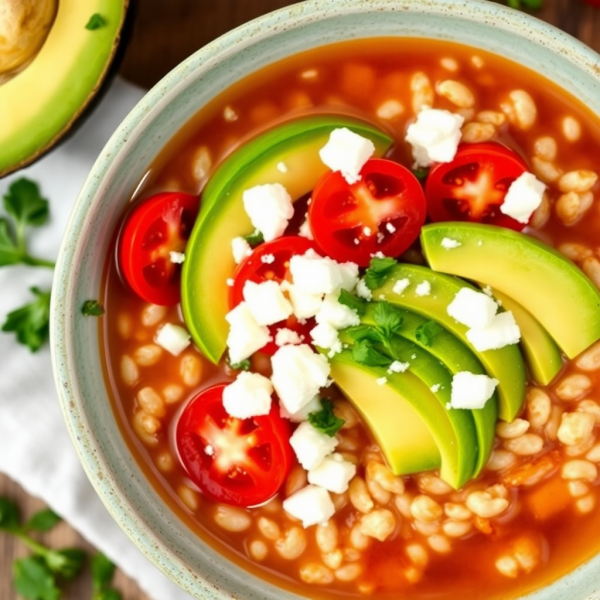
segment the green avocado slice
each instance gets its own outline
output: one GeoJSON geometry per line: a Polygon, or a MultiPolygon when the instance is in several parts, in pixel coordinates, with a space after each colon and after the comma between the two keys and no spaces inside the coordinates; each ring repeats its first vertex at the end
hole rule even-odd
{"type": "Polygon", "coordinates": [[[326,143],[332,130],[346,127],[375,143],[375,156],[382,156],[392,143],[392,139],[380,130],[369,124],[349,117],[320,115],[299,119],[279,126],[246,143],[223,162],[203,192],[200,212],[186,248],[186,258],[182,271],[182,308],[185,321],[195,342],[209,360],[217,364],[225,349],[228,330],[225,316],[229,310],[227,279],[232,277],[235,267],[231,249],[231,241],[234,237],[247,235],[254,230],[243,206],[242,195],[245,190],[257,185],[279,183],[285,187],[294,201],[309,193],[328,169],[320,160],[319,151],[326,143]],[[285,164],[285,170],[277,168],[280,163],[285,164]]]}
{"type": "Polygon", "coordinates": [[[473,351],[490,376],[498,380],[499,418],[511,422],[519,412],[524,398],[526,378],[526,371],[522,355],[517,345],[512,345],[496,350],[477,352],[466,338],[467,327],[454,320],[447,312],[447,307],[461,288],[472,286],[463,280],[434,271],[426,267],[406,264],[399,264],[390,271],[387,280],[380,288],[373,290],[373,298],[384,300],[415,312],[430,319],[437,321],[462,341],[467,347],[473,351]],[[430,281],[431,291],[428,295],[420,296],[416,294],[416,286],[423,281],[430,281]],[[401,279],[408,279],[410,284],[400,295],[393,291],[394,284],[401,279]]]}
{"type": "Polygon", "coordinates": [[[510,297],[492,288],[492,295],[501,302],[504,309],[512,311],[515,319],[521,331],[521,340],[520,345],[533,379],[541,385],[548,385],[556,376],[564,366],[562,353],[556,343],[533,315],[510,297]]]}
{"type": "Polygon", "coordinates": [[[431,269],[464,277],[486,284],[510,297],[535,316],[568,358],[574,358],[600,338],[600,292],[585,274],[569,260],[547,245],[529,236],[504,228],[489,225],[450,222],[429,224],[422,229],[421,236],[422,247],[431,269]],[[444,238],[455,240],[461,245],[447,250],[441,245],[444,238]]]}
{"type": "MultiPolygon", "coordinates": [[[[420,327],[427,323],[428,319],[408,310],[400,309],[403,318],[401,330],[396,334],[419,346],[443,364],[453,375],[462,371],[466,371],[476,374],[486,374],[485,369],[472,350],[446,329],[442,328],[436,335],[430,345],[425,344],[417,333],[420,327]]],[[[472,477],[477,477],[489,459],[495,438],[495,429],[498,416],[498,395],[495,391],[493,397],[485,404],[484,408],[471,411],[476,431],[477,459],[472,477]]],[[[375,303],[369,303],[365,314],[360,320],[365,324],[374,325],[373,312],[375,308],[375,303]]]]}

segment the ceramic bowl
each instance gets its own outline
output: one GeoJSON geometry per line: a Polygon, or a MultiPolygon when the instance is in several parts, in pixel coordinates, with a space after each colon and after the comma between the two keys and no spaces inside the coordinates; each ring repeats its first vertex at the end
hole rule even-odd
{"type": "MultiPolygon", "coordinates": [[[[103,268],[113,234],[125,204],[161,148],[195,113],[227,87],[261,67],[306,49],[349,39],[388,36],[424,37],[457,41],[503,55],[545,75],[570,92],[600,116],[600,57],[582,43],[530,16],[486,0],[311,0],[261,17],[217,39],[174,69],[143,98],[114,134],[93,167],[74,208],[65,236],[56,269],[51,312],[52,351],[56,383],[66,421],[86,472],[113,517],[150,560],[193,596],[204,599],[284,600],[298,597],[256,578],[223,558],[188,529],[169,509],[136,466],[118,427],[109,402],[100,360],[97,320],[80,317],[82,301],[99,296],[103,268]]],[[[532,600],[589,600],[600,597],[600,555],[569,575],[528,597],[532,600]]]]}

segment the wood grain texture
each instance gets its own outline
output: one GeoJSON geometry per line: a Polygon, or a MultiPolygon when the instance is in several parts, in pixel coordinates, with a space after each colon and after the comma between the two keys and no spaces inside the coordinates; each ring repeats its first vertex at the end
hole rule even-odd
{"type": "MultiPolygon", "coordinates": [[[[165,74],[188,55],[225,32],[245,22],[269,11],[295,3],[285,0],[138,0],[138,13],[132,37],[121,68],[122,75],[134,82],[146,87],[153,85],[165,74]]],[[[536,13],[538,17],[563,29],[600,52],[600,10],[596,10],[578,0],[545,0],[544,8],[536,13]]],[[[14,559],[25,555],[26,551],[22,544],[14,541],[10,536],[0,534],[0,600],[18,600],[11,584],[11,565],[14,559]]],[[[29,496],[16,484],[0,474],[0,496],[7,496],[18,502],[26,517],[42,507],[41,502],[29,496]]],[[[92,548],[66,524],[62,523],[54,530],[41,538],[53,547],[76,546],[93,552],[92,548]]],[[[64,592],[63,600],[88,600],[91,596],[90,572],[86,572],[64,592]]],[[[148,600],[135,584],[119,572],[115,579],[115,585],[122,592],[124,600],[148,600]]]]}

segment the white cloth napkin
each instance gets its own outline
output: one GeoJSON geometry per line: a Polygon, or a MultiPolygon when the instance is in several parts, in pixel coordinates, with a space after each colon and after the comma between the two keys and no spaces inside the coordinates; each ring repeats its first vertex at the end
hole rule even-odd
{"type": "MultiPolygon", "coordinates": [[[[82,469],[64,424],[55,391],[48,346],[32,355],[26,347],[17,344],[13,334],[0,333],[0,470],[19,483],[31,494],[39,497],[73,526],[92,544],[107,555],[151,597],[157,600],[189,600],[190,596],[170,581],[150,563],[117,526],[97,496],[82,469]]],[[[11,181],[25,176],[39,182],[44,197],[50,200],[51,222],[32,233],[29,250],[36,256],[52,260],[56,258],[64,229],[78,193],[93,163],[110,136],[120,122],[143,95],[143,90],[116,78],[100,105],[73,137],[33,166],[0,180],[0,196],[4,195],[11,181]]],[[[36,269],[18,266],[0,268],[0,323],[4,321],[8,312],[30,301],[29,286],[50,289],[52,274],[49,269],[36,269]]]]}

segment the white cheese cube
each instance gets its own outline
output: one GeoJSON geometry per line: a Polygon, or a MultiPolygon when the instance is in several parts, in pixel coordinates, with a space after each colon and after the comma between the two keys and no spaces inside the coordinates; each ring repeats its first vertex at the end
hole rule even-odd
{"type": "Polygon", "coordinates": [[[270,241],[282,235],[287,227],[289,221],[293,215],[292,199],[286,189],[279,183],[259,185],[244,191],[242,196],[244,208],[250,219],[253,226],[261,232],[265,241],[270,241]]]}
{"type": "Polygon", "coordinates": [[[452,381],[451,400],[450,404],[451,408],[460,409],[480,409],[484,407],[487,401],[491,398],[499,381],[482,374],[475,374],[464,371],[455,374],[452,381]]]}
{"type": "Polygon", "coordinates": [[[332,357],[336,354],[342,351],[342,345],[338,335],[338,330],[328,323],[321,323],[311,329],[310,334],[313,341],[314,345],[321,348],[330,350],[327,356],[332,357]]]}
{"type": "Polygon", "coordinates": [[[226,315],[226,319],[230,325],[230,328],[227,340],[230,361],[235,364],[244,360],[272,340],[268,328],[263,326],[258,325],[245,302],[242,302],[226,315]]]}
{"type": "Polygon", "coordinates": [[[248,256],[252,253],[252,249],[247,241],[242,237],[239,236],[232,239],[231,243],[232,247],[232,252],[235,264],[238,264],[248,256]]]}
{"type": "Polygon", "coordinates": [[[416,286],[415,291],[416,296],[422,297],[430,295],[431,291],[431,285],[429,281],[423,281],[416,286]]]}
{"type": "Polygon", "coordinates": [[[356,292],[357,296],[366,300],[372,300],[372,291],[368,288],[364,279],[360,279],[356,287],[356,292]]]}
{"type": "Polygon", "coordinates": [[[308,219],[306,218],[300,227],[298,233],[299,236],[304,237],[310,240],[314,240],[313,236],[308,219]]]}
{"type": "Polygon", "coordinates": [[[322,257],[312,250],[308,250],[304,255],[296,255],[291,257],[290,264],[290,271],[292,275],[293,282],[299,291],[309,294],[321,294],[330,293],[340,289],[344,279],[338,263],[327,257],[322,257]]]}
{"type": "Polygon", "coordinates": [[[169,255],[170,259],[173,264],[182,264],[185,260],[185,254],[181,252],[174,251],[170,251],[169,255]]]}
{"type": "Polygon", "coordinates": [[[534,174],[528,172],[524,172],[511,184],[500,207],[500,211],[504,214],[511,217],[520,223],[527,223],[533,213],[541,204],[546,185],[537,179],[534,174]]]}
{"type": "Polygon", "coordinates": [[[498,349],[505,346],[519,343],[521,336],[520,328],[517,324],[511,311],[506,311],[496,315],[490,324],[481,328],[472,328],[468,330],[466,334],[467,338],[476,350],[480,352],[488,350],[498,349]]]}
{"type": "Polygon", "coordinates": [[[239,419],[245,419],[269,414],[271,408],[273,389],[271,381],[267,378],[257,373],[240,372],[234,382],[224,388],[223,395],[223,405],[226,411],[229,415],[239,419]]]}
{"type": "Polygon", "coordinates": [[[457,321],[471,328],[481,328],[489,325],[492,321],[497,311],[498,307],[496,302],[485,294],[468,288],[461,288],[447,308],[447,313],[457,321]]]}
{"type": "Polygon", "coordinates": [[[348,461],[344,460],[343,456],[337,453],[334,453],[329,456],[325,457],[321,463],[316,467],[308,472],[308,483],[320,486],[331,492],[339,494],[343,493],[348,489],[349,481],[356,475],[356,466],[348,461]]]}
{"type": "Polygon", "coordinates": [[[317,323],[322,324],[326,323],[337,329],[341,329],[360,324],[360,319],[356,311],[349,307],[338,302],[339,293],[326,294],[319,310],[316,314],[316,319],[317,323]]]}
{"type": "Polygon", "coordinates": [[[346,128],[339,128],[332,131],[327,144],[318,152],[323,163],[333,171],[339,171],[349,184],[353,184],[360,180],[360,171],[369,158],[373,155],[375,148],[374,144],[370,140],[359,135],[346,128]]]}
{"type": "Polygon", "coordinates": [[[308,415],[314,412],[318,412],[322,410],[322,406],[319,395],[316,395],[312,400],[301,409],[294,413],[289,413],[281,403],[280,406],[280,415],[294,423],[300,423],[308,420],[308,415]]]}
{"type": "Polygon", "coordinates": [[[330,370],[330,366],[325,356],[316,353],[306,344],[300,345],[289,345],[281,347],[272,357],[272,382],[281,402],[289,413],[295,413],[305,406],[318,392],[320,388],[326,385],[330,370]]]}
{"type": "Polygon", "coordinates": [[[456,153],[461,136],[461,129],[465,117],[445,110],[435,109],[424,107],[417,116],[417,121],[408,126],[406,140],[412,147],[413,156],[417,165],[421,167],[428,167],[435,163],[446,163],[452,161],[456,153]]]}
{"type": "Polygon", "coordinates": [[[303,320],[309,318],[314,317],[319,310],[323,300],[323,294],[310,294],[303,292],[295,285],[284,281],[281,285],[282,290],[287,291],[291,303],[293,308],[293,313],[298,319],[303,320]]]}
{"type": "Polygon", "coordinates": [[[359,268],[357,264],[350,262],[344,263],[337,263],[341,277],[341,281],[340,288],[349,292],[353,291],[357,284],[359,279],[359,268]]]}
{"type": "Polygon", "coordinates": [[[183,350],[189,346],[191,337],[186,329],[178,325],[167,323],[166,322],[158,331],[155,337],[155,343],[163,348],[173,355],[178,356],[183,350]]]}
{"type": "Polygon", "coordinates": [[[403,278],[396,281],[392,289],[392,291],[396,294],[401,295],[406,289],[410,284],[410,282],[408,278],[403,278]]]}
{"type": "Polygon", "coordinates": [[[338,443],[337,439],[319,431],[306,420],[299,425],[290,438],[290,443],[294,451],[299,462],[304,469],[309,471],[319,465],[325,457],[333,452],[338,443]]]}
{"type": "Polygon", "coordinates": [[[462,245],[459,241],[452,239],[453,238],[444,237],[441,242],[441,246],[446,249],[453,249],[458,247],[462,245]]]}
{"type": "Polygon", "coordinates": [[[251,281],[246,281],[243,290],[243,295],[251,314],[259,325],[270,325],[284,320],[292,314],[293,310],[291,304],[284,295],[278,283],[270,280],[259,283],[251,281]]]}
{"type": "Polygon", "coordinates": [[[292,344],[292,345],[299,344],[303,341],[302,340],[298,333],[290,329],[286,328],[278,329],[275,338],[275,344],[280,347],[285,345],[292,344]]]}
{"type": "Polygon", "coordinates": [[[304,528],[319,524],[325,524],[335,513],[335,507],[328,493],[324,488],[313,485],[308,485],[283,501],[283,509],[293,517],[301,520],[304,528]]]}

